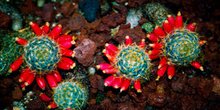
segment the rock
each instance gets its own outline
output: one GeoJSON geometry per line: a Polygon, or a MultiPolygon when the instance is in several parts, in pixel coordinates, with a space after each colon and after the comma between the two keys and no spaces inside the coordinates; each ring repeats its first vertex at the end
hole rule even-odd
{"type": "Polygon", "coordinates": [[[12,95],[13,98],[17,100],[21,100],[23,96],[22,91],[20,88],[21,87],[16,86],[18,87],[15,87],[15,89],[12,95]]]}
{"type": "Polygon", "coordinates": [[[148,96],[149,96],[147,100],[147,101],[150,105],[151,106],[156,106],[160,107],[164,106],[166,99],[166,97],[164,93],[149,93],[148,96]]]}
{"type": "Polygon", "coordinates": [[[128,6],[134,8],[135,7],[136,8],[146,2],[148,0],[128,0],[128,6]]]}
{"type": "Polygon", "coordinates": [[[43,12],[42,17],[44,21],[48,22],[53,21],[55,15],[53,6],[50,4],[45,4],[43,7],[43,12]]]}
{"type": "Polygon", "coordinates": [[[198,84],[196,90],[199,95],[205,98],[209,98],[208,97],[211,92],[213,88],[213,84],[214,84],[212,79],[201,79],[201,80],[198,84]]]}
{"type": "Polygon", "coordinates": [[[79,31],[86,26],[86,21],[82,15],[78,13],[74,13],[70,20],[69,21],[69,29],[73,31],[79,31]]]}
{"type": "Polygon", "coordinates": [[[89,39],[85,39],[78,45],[80,46],[78,46],[74,49],[75,55],[75,57],[79,63],[80,63],[84,66],[89,66],[94,60],[94,56],[92,55],[94,55],[97,48],[96,43],[89,39]]]}
{"type": "Polygon", "coordinates": [[[213,78],[214,84],[212,91],[216,93],[220,96],[220,79],[217,77],[213,75],[211,77],[213,78]]]}
{"type": "MultiPolygon", "coordinates": [[[[171,86],[174,91],[178,92],[182,92],[184,86],[186,82],[186,76],[187,75],[183,74],[181,75],[180,75],[178,79],[174,80],[172,80],[171,86]]],[[[180,74],[182,73],[177,73],[180,74]]],[[[177,75],[176,74],[176,76],[177,76],[177,75]]]]}
{"type": "Polygon", "coordinates": [[[116,107],[112,102],[111,104],[111,100],[107,98],[106,98],[101,102],[100,107],[99,109],[102,110],[115,110],[116,108],[116,107]]]}
{"type": "Polygon", "coordinates": [[[33,2],[32,0],[26,0],[21,3],[22,4],[20,9],[21,13],[25,14],[25,15],[33,13],[36,9],[36,7],[33,2]]]}
{"type": "Polygon", "coordinates": [[[114,8],[121,14],[126,16],[128,12],[128,9],[123,5],[114,5],[114,8]]]}
{"type": "Polygon", "coordinates": [[[62,10],[60,10],[63,15],[68,18],[74,11],[77,7],[78,9],[78,5],[74,3],[74,4],[71,2],[66,2],[62,4],[61,9],[62,10]]]}
{"type": "Polygon", "coordinates": [[[3,13],[0,9],[0,23],[1,21],[0,26],[2,28],[7,28],[9,24],[11,21],[11,17],[5,13],[3,13]]]}
{"type": "Polygon", "coordinates": [[[96,28],[96,31],[99,32],[104,32],[109,33],[111,31],[109,27],[108,26],[103,24],[104,23],[100,23],[96,28]]]}
{"type": "Polygon", "coordinates": [[[104,46],[106,42],[108,42],[112,37],[111,36],[104,33],[101,33],[97,34],[92,34],[89,38],[96,43],[96,45],[98,48],[104,46]]]}
{"type": "Polygon", "coordinates": [[[126,16],[118,13],[113,13],[115,12],[112,13],[109,15],[104,16],[102,19],[102,23],[108,26],[109,27],[115,27],[123,23],[126,23],[126,16]]]}

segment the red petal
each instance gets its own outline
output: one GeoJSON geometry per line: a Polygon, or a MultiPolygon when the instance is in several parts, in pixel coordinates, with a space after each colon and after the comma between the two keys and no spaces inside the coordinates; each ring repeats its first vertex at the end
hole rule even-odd
{"type": "Polygon", "coordinates": [[[106,69],[105,70],[104,68],[103,73],[110,74],[117,73],[117,69],[115,68],[108,68],[106,69]]]}
{"type": "Polygon", "coordinates": [[[182,28],[183,24],[183,19],[180,12],[179,11],[176,17],[175,24],[176,29],[177,28],[182,28]]]}
{"type": "Polygon", "coordinates": [[[61,82],[62,78],[59,72],[58,71],[54,71],[53,73],[52,71],[52,74],[56,80],[57,82],[61,82]]]}
{"type": "Polygon", "coordinates": [[[47,94],[41,93],[40,92],[40,97],[44,102],[48,102],[51,101],[51,98],[46,95],[47,94]]]}
{"type": "Polygon", "coordinates": [[[55,78],[52,74],[46,74],[46,76],[47,82],[48,82],[50,87],[52,88],[57,87],[57,82],[55,78]]]}
{"type": "Polygon", "coordinates": [[[23,82],[27,80],[28,76],[29,76],[31,71],[29,70],[31,69],[27,68],[23,70],[22,68],[21,75],[19,78],[19,82],[23,82]]]}
{"type": "Polygon", "coordinates": [[[175,20],[173,16],[169,15],[167,15],[167,20],[173,25],[171,26],[175,26],[175,20]]]}
{"type": "Polygon", "coordinates": [[[114,81],[116,77],[114,76],[116,75],[112,75],[110,76],[104,80],[104,85],[107,86],[111,86],[113,81],[114,81]]]}
{"type": "Polygon", "coordinates": [[[62,55],[70,57],[74,57],[75,55],[74,51],[71,50],[66,48],[61,48],[60,51],[62,55]]]}
{"type": "Polygon", "coordinates": [[[48,36],[54,39],[58,38],[62,30],[62,26],[60,25],[56,25],[58,26],[55,26],[49,34],[48,36]]]}
{"type": "Polygon", "coordinates": [[[196,68],[201,70],[202,71],[203,71],[203,67],[196,61],[193,61],[191,64],[192,66],[196,68]]]}
{"type": "Polygon", "coordinates": [[[165,38],[166,36],[166,35],[162,28],[158,26],[156,26],[153,31],[154,31],[154,34],[160,38],[165,38]]]}
{"type": "Polygon", "coordinates": [[[41,36],[42,35],[42,31],[38,25],[35,23],[31,22],[29,23],[31,27],[37,36],[41,36]]]}
{"type": "Polygon", "coordinates": [[[172,79],[173,75],[174,77],[175,71],[175,67],[173,65],[169,65],[168,67],[167,74],[169,79],[172,79]]]}
{"type": "Polygon", "coordinates": [[[139,45],[140,48],[144,48],[145,46],[145,39],[142,39],[142,40],[139,45]]]}
{"type": "Polygon", "coordinates": [[[139,93],[141,92],[141,85],[139,80],[135,80],[137,81],[134,81],[134,86],[135,90],[139,93]]]}
{"type": "Polygon", "coordinates": [[[44,34],[47,34],[48,33],[50,29],[49,26],[50,25],[47,21],[46,23],[42,28],[42,32],[43,30],[44,34]]]}
{"type": "Polygon", "coordinates": [[[131,80],[126,78],[123,82],[121,86],[120,92],[127,90],[130,85],[131,80]]]}
{"type": "Polygon", "coordinates": [[[23,61],[23,59],[22,61],[23,56],[21,56],[13,63],[12,63],[10,67],[8,72],[12,72],[17,70],[21,65],[23,61]]]}
{"type": "Polygon", "coordinates": [[[174,28],[171,23],[170,24],[168,20],[165,20],[163,23],[163,27],[165,32],[170,33],[173,29],[174,28]]]}
{"type": "Polygon", "coordinates": [[[25,39],[16,37],[15,40],[18,42],[16,43],[20,43],[19,44],[24,46],[28,43],[25,39]]]}
{"type": "Polygon", "coordinates": [[[98,70],[99,69],[102,70],[110,68],[114,68],[111,64],[107,63],[101,63],[101,64],[96,66],[98,70]]]}
{"type": "Polygon", "coordinates": [[[118,48],[114,45],[110,43],[108,43],[104,46],[106,46],[106,49],[112,50],[113,52],[117,52],[118,50],[118,48]]]}
{"type": "Polygon", "coordinates": [[[186,27],[186,28],[191,31],[194,31],[195,29],[196,23],[192,23],[190,24],[186,27]]]}
{"type": "Polygon", "coordinates": [[[151,34],[147,34],[147,36],[149,39],[150,40],[153,42],[156,42],[160,39],[153,33],[149,33],[151,34]]]}
{"type": "Polygon", "coordinates": [[[30,74],[24,84],[27,86],[29,85],[34,81],[35,77],[35,73],[30,73],[30,74]]]}
{"type": "Polygon", "coordinates": [[[126,36],[125,41],[125,42],[127,46],[132,44],[132,39],[128,36],[126,36]]]}
{"type": "Polygon", "coordinates": [[[116,89],[118,89],[121,85],[123,81],[123,78],[121,77],[116,77],[112,83],[112,87],[116,89]]]}
{"type": "Polygon", "coordinates": [[[58,107],[56,103],[55,102],[51,102],[48,106],[47,108],[49,109],[53,109],[58,107]]]}
{"type": "Polygon", "coordinates": [[[39,87],[44,90],[46,85],[45,80],[43,77],[37,77],[36,80],[39,87]]]}

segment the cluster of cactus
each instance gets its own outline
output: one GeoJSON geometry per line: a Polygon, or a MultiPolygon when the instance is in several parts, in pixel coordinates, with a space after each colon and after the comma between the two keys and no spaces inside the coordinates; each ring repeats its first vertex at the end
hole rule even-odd
{"type": "MultiPolygon", "coordinates": [[[[72,109],[76,110],[80,110],[84,108],[86,105],[88,101],[89,91],[88,93],[88,88],[82,84],[78,81],[64,81],[60,83],[59,83],[57,87],[53,89],[53,100],[48,106],[49,109],[53,109],[59,107],[57,108],[68,110],[72,110],[72,109]]],[[[41,93],[40,96],[42,100],[46,102],[50,102],[52,99],[45,94],[43,93],[41,93]]]]}
{"type": "Polygon", "coordinates": [[[136,92],[141,92],[141,87],[140,82],[139,80],[145,78],[143,79],[148,79],[151,63],[150,64],[151,56],[148,56],[148,53],[145,52],[145,41],[143,38],[139,45],[137,45],[134,43],[132,43],[132,39],[130,37],[126,36],[126,43],[125,45],[123,44],[117,47],[115,45],[111,44],[106,44],[106,49],[103,50],[103,51],[105,55],[111,63],[112,64],[106,63],[102,63],[99,65],[97,65],[97,68],[103,71],[103,73],[110,74],[114,74],[105,79],[104,84],[106,86],[111,86],[116,89],[121,88],[120,90],[121,92],[127,90],[130,85],[131,81],[134,85],[134,88],[138,91],[136,92]]]}
{"type": "Polygon", "coordinates": [[[126,22],[126,24],[129,24],[130,22],[131,28],[133,28],[139,24],[139,22],[138,22],[141,18],[143,16],[141,10],[142,9],[130,9],[127,15],[126,22]]]}
{"type": "Polygon", "coordinates": [[[155,23],[156,25],[161,26],[162,26],[164,21],[167,19],[167,15],[169,14],[169,9],[162,5],[162,4],[155,2],[151,2],[153,3],[149,3],[142,6],[143,9],[142,9],[146,15],[147,15],[149,19],[155,23]]]}
{"type": "Polygon", "coordinates": [[[201,51],[201,46],[207,41],[199,40],[198,35],[198,33],[194,32],[196,27],[195,28],[196,23],[193,23],[186,25],[183,24],[183,19],[180,12],[179,11],[175,19],[172,15],[168,15],[166,20],[163,23],[163,28],[157,26],[153,29],[153,33],[148,34],[147,37],[154,43],[150,44],[149,45],[154,49],[151,51],[149,51],[149,54],[155,56],[155,59],[161,57],[161,59],[159,63],[157,74],[158,76],[156,80],[160,80],[158,79],[163,76],[167,69],[167,74],[169,79],[170,79],[174,76],[175,72],[175,65],[179,65],[185,66],[189,65],[189,64],[202,71],[203,71],[203,67],[196,61],[195,61],[198,57],[201,51]]]}
{"type": "Polygon", "coordinates": [[[0,10],[5,13],[7,13],[10,17],[11,15],[12,23],[12,29],[15,31],[17,31],[21,29],[22,28],[22,24],[23,20],[21,15],[18,11],[17,9],[16,9],[12,6],[3,0],[1,0],[0,3],[0,10]]]}
{"type": "Polygon", "coordinates": [[[15,61],[23,54],[24,54],[24,50],[23,46],[20,45],[16,43],[15,39],[16,37],[20,37],[25,39],[29,39],[33,37],[34,37],[34,35],[32,31],[26,30],[22,32],[17,32],[3,31],[3,29],[0,33],[2,33],[2,35],[0,41],[1,48],[0,53],[0,75],[8,75],[11,73],[9,72],[8,71],[8,70],[11,64],[15,61]]]}
{"type": "Polygon", "coordinates": [[[41,89],[45,89],[46,83],[44,76],[45,75],[48,83],[51,88],[53,88],[57,86],[58,82],[60,82],[62,78],[57,70],[57,68],[59,68],[65,70],[74,69],[75,65],[74,61],[67,57],[74,57],[74,51],[73,51],[69,49],[75,42],[72,37],[73,36],[67,35],[63,35],[59,36],[62,30],[62,26],[60,25],[55,26],[49,33],[49,23],[46,23],[41,29],[36,23],[30,22],[30,25],[34,32],[35,32],[36,36],[28,40],[18,36],[14,39],[17,43],[25,47],[23,48],[24,53],[16,60],[11,64],[8,71],[11,72],[15,71],[23,64],[26,66],[21,69],[21,75],[19,78],[19,82],[21,82],[21,87],[24,88],[32,83],[36,77],[37,84],[38,84],[41,89]]]}
{"type": "Polygon", "coordinates": [[[38,73],[45,73],[51,71],[55,68],[56,65],[59,61],[61,57],[61,55],[59,52],[59,47],[55,41],[50,39],[49,37],[44,36],[42,37],[35,37],[29,40],[27,45],[25,45],[24,50],[25,51],[24,58],[25,62],[29,67],[30,69],[35,71],[38,73]]]}

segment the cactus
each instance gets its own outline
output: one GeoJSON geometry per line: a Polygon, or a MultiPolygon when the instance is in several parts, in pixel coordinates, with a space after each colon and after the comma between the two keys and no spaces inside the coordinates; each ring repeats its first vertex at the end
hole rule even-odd
{"type": "Polygon", "coordinates": [[[149,44],[149,45],[154,49],[148,53],[152,56],[161,56],[161,60],[160,60],[157,73],[158,77],[157,76],[156,80],[160,80],[158,79],[163,76],[167,69],[167,74],[169,79],[170,79],[174,76],[175,72],[175,65],[182,66],[186,66],[191,65],[194,67],[203,71],[203,67],[196,61],[195,61],[198,57],[201,51],[201,46],[207,41],[199,40],[198,33],[194,32],[196,23],[192,23],[188,25],[183,24],[183,19],[180,12],[179,11],[175,19],[174,20],[174,16],[168,15],[167,19],[163,22],[163,30],[161,27],[157,26],[154,28],[153,33],[151,33],[147,35],[150,40],[155,43],[149,44]]]}
{"type": "Polygon", "coordinates": [[[169,15],[169,10],[164,6],[162,4],[155,2],[151,2],[153,3],[150,3],[143,5],[143,9],[142,9],[151,21],[152,21],[157,25],[162,26],[164,21],[166,20],[168,13],[169,15]]]}
{"type": "Polygon", "coordinates": [[[35,33],[37,35],[32,38],[27,40],[22,38],[18,36],[14,39],[17,43],[22,45],[25,48],[23,50],[24,52],[20,57],[11,64],[8,71],[11,72],[16,71],[22,64],[22,62],[25,66],[21,71],[21,75],[19,78],[19,82],[21,82],[22,89],[23,88],[24,88],[32,83],[36,77],[37,84],[38,84],[41,89],[44,89],[46,84],[45,83],[44,75],[45,75],[50,87],[52,88],[56,87],[58,82],[60,82],[62,78],[57,70],[57,68],[59,68],[65,70],[73,69],[75,66],[75,64],[73,60],[67,57],[74,57],[74,51],[71,50],[67,48],[69,48],[75,43],[70,35],[63,35],[59,36],[62,30],[62,26],[58,25],[53,28],[49,34],[47,34],[49,31],[49,23],[48,23],[40,28],[36,23],[30,22],[31,27],[35,33]]]}
{"type": "Polygon", "coordinates": [[[126,36],[126,43],[125,45],[123,44],[117,47],[112,44],[106,44],[106,49],[103,50],[103,51],[105,55],[111,63],[111,64],[106,63],[102,63],[96,67],[99,69],[104,71],[102,72],[108,74],[114,74],[106,78],[104,82],[105,86],[111,86],[116,89],[117,89],[121,86],[120,92],[127,90],[131,82],[132,83],[134,84],[134,88],[138,91],[136,92],[141,92],[140,78],[141,79],[148,79],[149,75],[150,67],[151,66],[150,59],[151,59],[145,51],[145,41],[143,38],[139,45],[137,45],[134,43],[132,43],[132,39],[130,37],[126,36]]]}
{"type": "Polygon", "coordinates": [[[0,41],[1,48],[0,53],[0,75],[8,75],[11,73],[9,72],[8,71],[9,67],[16,59],[23,54],[24,54],[24,53],[23,49],[24,50],[23,46],[20,45],[16,43],[15,38],[18,37],[26,39],[30,39],[30,38],[34,37],[34,36],[33,32],[29,30],[26,30],[22,32],[15,32],[5,31],[1,31],[2,35],[0,41]]]}
{"type": "Polygon", "coordinates": [[[176,65],[182,65],[186,66],[187,65],[191,62],[196,60],[198,57],[201,50],[201,48],[199,44],[199,41],[197,33],[191,31],[187,29],[184,29],[180,30],[175,30],[165,38],[162,42],[165,44],[163,48],[164,52],[164,57],[165,55],[168,59],[169,57],[169,61],[176,65]]]}
{"type": "Polygon", "coordinates": [[[79,110],[83,108],[86,104],[88,100],[88,94],[89,96],[88,90],[89,89],[78,82],[76,81],[65,81],[61,83],[54,89],[54,91],[53,98],[58,107],[62,109],[75,109],[79,110]]]}
{"type": "Polygon", "coordinates": [[[136,80],[140,77],[146,75],[144,74],[149,73],[149,69],[150,65],[149,58],[147,54],[143,49],[138,46],[134,44],[130,46],[121,45],[119,48],[121,50],[118,52],[116,56],[117,62],[115,63],[115,67],[121,72],[124,77],[129,78],[136,80]]]}
{"type": "Polygon", "coordinates": [[[153,28],[156,26],[154,24],[150,22],[147,22],[145,23],[141,26],[143,30],[144,29],[146,32],[151,33],[153,32],[153,28]]]}

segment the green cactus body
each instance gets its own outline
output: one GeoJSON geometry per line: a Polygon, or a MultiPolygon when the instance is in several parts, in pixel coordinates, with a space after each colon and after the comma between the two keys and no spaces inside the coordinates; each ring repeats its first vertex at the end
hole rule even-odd
{"type": "Polygon", "coordinates": [[[199,38],[196,36],[198,36],[196,33],[189,30],[183,28],[183,29],[178,30],[180,29],[175,30],[168,35],[167,36],[162,42],[165,44],[163,51],[164,51],[164,54],[168,59],[170,61],[174,64],[179,65],[186,65],[193,61],[195,61],[198,57],[201,50],[201,48],[199,44],[199,38]]]}
{"type": "Polygon", "coordinates": [[[167,15],[169,14],[169,10],[164,6],[159,3],[155,2],[151,2],[153,3],[149,3],[143,6],[143,10],[144,10],[146,15],[148,16],[151,21],[152,21],[157,25],[161,27],[162,26],[164,21],[167,19],[167,15]]]}
{"type": "Polygon", "coordinates": [[[141,26],[143,30],[144,29],[146,32],[151,33],[152,33],[155,26],[154,24],[150,22],[147,22],[145,23],[141,26]]]}
{"type": "Polygon", "coordinates": [[[16,60],[23,54],[24,54],[24,50],[23,52],[24,47],[23,46],[18,44],[15,39],[17,37],[23,38],[25,39],[29,39],[33,37],[34,37],[34,36],[33,32],[28,30],[29,31],[19,32],[14,32],[4,31],[0,32],[5,36],[1,36],[2,38],[0,40],[1,49],[0,52],[0,75],[9,75],[9,74],[8,70],[11,64],[16,60]]]}
{"type": "Polygon", "coordinates": [[[55,41],[46,36],[41,36],[39,37],[35,37],[29,40],[27,45],[24,48],[25,54],[24,56],[25,62],[29,68],[37,72],[38,73],[43,73],[48,72],[53,70],[58,62],[59,62],[61,55],[59,52],[59,49],[58,44],[55,43],[55,41]]]}
{"type": "Polygon", "coordinates": [[[143,48],[141,48],[135,44],[130,45],[132,46],[127,46],[123,45],[119,46],[119,51],[116,56],[117,62],[115,64],[116,67],[124,77],[133,79],[135,80],[141,78],[139,77],[144,77],[149,78],[146,76],[149,76],[150,64],[150,59],[147,54],[143,48]]]}
{"type": "Polygon", "coordinates": [[[54,92],[53,96],[54,100],[58,106],[59,108],[64,109],[72,108],[73,109],[82,109],[86,104],[88,100],[88,94],[89,96],[88,90],[87,88],[78,82],[74,82],[70,81],[71,82],[63,82],[58,85],[54,90],[54,92]]]}

